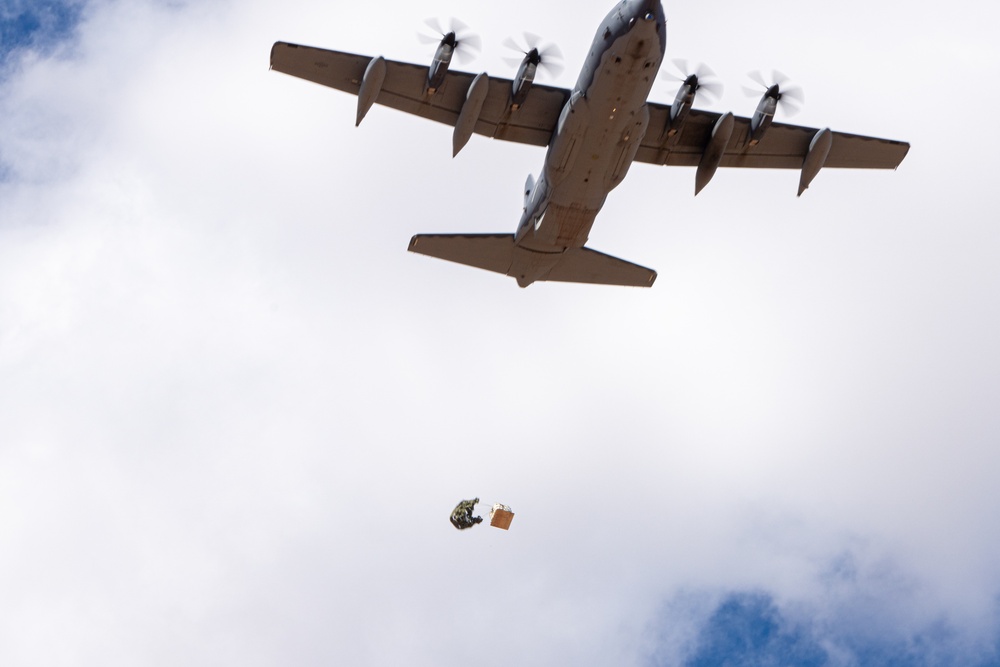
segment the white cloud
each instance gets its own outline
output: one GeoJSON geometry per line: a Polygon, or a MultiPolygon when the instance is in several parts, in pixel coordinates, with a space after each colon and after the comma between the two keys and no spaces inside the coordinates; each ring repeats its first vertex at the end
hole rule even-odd
{"type": "MultiPolygon", "coordinates": [[[[839,44],[855,4],[827,14],[831,32],[786,7],[781,39],[762,43],[741,12],[731,23],[692,7],[668,7],[672,55],[709,61],[735,92],[750,58],[791,71],[808,90],[801,122],[912,140],[915,148],[896,174],[823,173],[803,199],[794,198],[794,174],[725,172],[694,200],[691,172],[636,166],[597,221],[593,246],[658,268],[653,291],[541,284],[519,291],[512,281],[405,253],[406,241],[416,231],[509,231],[517,221],[523,177],[541,166],[541,151],[476,139],[452,162],[448,129],[376,108],[356,131],[350,97],[266,70],[269,45],[278,38],[414,61],[426,56],[412,35],[425,16],[453,13],[447,3],[371,9],[304,2],[294,6],[93,4],[72,57],[33,60],[3,88],[0,156],[11,167],[0,194],[0,567],[4,664],[186,662],[395,664],[630,663],[647,654],[658,609],[686,590],[698,619],[728,590],[761,589],[835,625],[861,605],[904,633],[941,617],[979,642],[995,636],[997,533],[994,520],[998,385],[995,206],[986,187],[993,138],[955,139],[956,118],[929,122],[923,69],[949,58],[909,43],[912,31],[927,33],[933,17],[909,14],[897,42],[884,36],[894,2],[849,35],[862,53],[799,50],[805,33],[817,44],[839,44]],[[511,504],[517,514],[509,534],[483,527],[459,535],[445,520],[454,502],[474,495],[511,504]],[[856,561],[861,583],[841,597],[828,569],[845,552],[856,561]],[[891,76],[858,76],[874,46],[892,41],[901,53],[881,56],[891,76]]],[[[475,5],[457,13],[484,35],[490,71],[502,69],[494,43],[522,28],[559,42],[567,56],[566,85],[607,3],[581,3],[578,18],[547,7],[530,16],[475,5]]],[[[993,67],[968,56],[993,37],[973,28],[959,57],[962,81],[993,67]]],[[[730,92],[722,103],[746,114],[752,103],[730,92]]],[[[944,44],[959,31],[933,24],[944,44]]]]}

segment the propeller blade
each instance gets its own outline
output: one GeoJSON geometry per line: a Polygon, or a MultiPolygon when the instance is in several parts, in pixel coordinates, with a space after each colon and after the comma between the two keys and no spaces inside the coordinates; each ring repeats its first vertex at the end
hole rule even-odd
{"type": "Polygon", "coordinates": [[[543,59],[547,58],[557,60],[563,60],[563,56],[561,50],[554,44],[549,44],[539,52],[543,59]]]}
{"type": "Polygon", "coordinates": [[[694,73],[698,78],[700,80],[717,78],[715,72],[709,67],[705,63],[700,63],[698,67],[694,73]]]}
{"type": "Polygon", "coordinates": [[[504,47],[523,53],[528,52],[520,46],[513,38],[507,37],[502,43],[504,47]]]}
{"type": "Polygon", "coordinates": [[[781,97],[782,101],[790,102],[796,106],[800,106],[804,104],[804,94],[801,87],[797,86],[793,86],[781,90],[781,97]]]}
{"type": "Polygon", "coordinates": [[[543,59],[538,66],[554,78],[559,76],[562,72],[564,68],[561,64],[549,61],[543,59]]]}
{"type": "Polygon", "coordinates": [[[794,101],[787,100],[782,97],[778,103],[779,108],[787,115],[791,116],[795,115],[801,111],[801,105],[794,101]]]}
{"type": "Polygon", "coordinates": [[[482,40],[478,35],[472,34],[464,34],[458,40],[459,46],[472,50],[478,53],[482,51],[482,40]]]}
{"type": "MultiPolygon", "coordinates": [[[[748,73],[749,78],[756,83],[765,89],[768,89],[770,86],[765,80],[761,72],[757,70],[748,73]]],[[[757,94],[756,90],[753,94],[756,95],[757,94]]]]}
{"type": "Polygon", "coordinates": [[[471,32],[468,25],[456,18],[448,19],[449,29],[442,28],[442,23],[437,17],[432,17],[425,20],[425,25],[433,31],[434,35],[432,36],[421,33],[417,34],[418,40],[425,44],[440,44],[450,33],[454,33],[455,39],[455,58],[460,62],[466,62],[482,50],[482,42],[479,36],[471,32]]]}
{"type": "Polygon", "coordinates": [[[446,34],[446,31],[442,28],[439,20],[435,17],[431,17],[426,19],[424,23],[435,33],[442,36],[446,34]]]}
{"type": "MultiPolygon", "coordinates": [[[[501,44],[507,48],[526,56],[533,50],[537,50],[539,58],[538,67],[553,77],[557,76],[564,70],[561,61],[563,57],[560,49],[554,44],[542,45],[542,37],[526,31],[523,35],[524,40],[523,44],[510,37],[506,38],[501,44]]],[[[503,58],[511,67],[519,66],[523,59],[503,58]]]]}
{"type": "Polygon", "coordinates": [[[704,63],[697,63],[693,66],[687,60],[676,58],[671,61],[678,73],[671,71],[665,71],[663,75],[665,79],[676,82],[685,83],[690,81],[691,77],[695,77],[697,84],[696,94],[703,100],[710,103],[717,100],[721,97],[724,87],[713,70],[704,63]]]}
{"type": "Polygon", "coordinates": [[[538,48],[542,40],[540,36],[534,33],[524,32],[523,34],[524,38],[529,50],[533,48],[538,48]]]}
{"type": "Polygon", "coordinates": [[[713,82],[708,83],[699,83],[698,95],[700,95],[709,103],[717,101],[721,98],[724,88],[721,83],[713,82]]]}
{"type": "Polygon", "coordinates": [[[779,107],[786,116],[793,116],[797,114],[801,111],[801,107],[796,106],[786,102],[779,102],[779,107]]]}
{"type": "MultiPolygon", "coordinates": [[[[770,84],[759,71],[748,72],[748,77],[766,90],[770,90],[772,86],[777,86],[778,97],[777,101],[783,112],[788,115],[793,115],[799,112],[804,103],[804,94],[801,87],[790,83],[790,77],[777,70],[773,70],[770,84]]],[[[760,91],[746,86],[742,87],[747,96],[760,96],[760,91]]]]}
{"type": "Polygon", "coordinates": [[[773,83],[778,85],[783,89],[790,80],[788,76],[777,70],[772,70],[772,79],[773,83]]]}

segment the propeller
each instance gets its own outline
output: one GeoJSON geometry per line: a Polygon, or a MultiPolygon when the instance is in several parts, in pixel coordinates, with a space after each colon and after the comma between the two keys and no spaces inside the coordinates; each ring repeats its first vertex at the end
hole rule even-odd
{"type": "MultiPolygon", "coordinates": [[[[788,115],[793,115],[799,111],[804,103],[804,95],[801,87],[789,84],[790,79],[781,72],[774,70],[769,84],[760,71],[753,71],[747,74],[753,82],[764,88],[766,94],[773,88],[776,89],[778,103],[788,115]]],[[[760,95],[760,89],[743,86],[744,92],[752,98],[760,95]]]]}
{"type": "Polygon", "coordinates": [[[418,40],[423,43],[437,45],[447,40],[450,36],[454,38],[455,44],[455,56],[461,64],[467,62],[482,49],[482,42],[478,35],[472,33],[466,24],[454,17],[449,20],[448,29],[443,28],[441,22],[435,18],[429,18],[424,22],[433,34],[429,35],[421,32],[417,33],[418,40]]]}
{"type": "Polygon", "coordinates": [[[557,77],[563,70],[562,62],[563,58],[561,51],[555,44],[542,45],[542,38],[537,35],[525,32],[523,46],[512,38],[508,37],[503,43],[504,46],[521,54],[523,57],[513,58],[504,58],[504,61],[513,67],[519,66],[525,56],[533,57],[538,60],[534,63],[553,77],[557,77]]]}
{"type": "Polygon", "coordinates": [[[698,63],[692,70],[688,62],[682,59],[674,59],[672,62],[679,74],[668,71],[664,73],[664,78],[671,81],[693,84],[696,93],[702,96],[708,104],[719,100],[724,88],[713,70],[703,63],[698,63]]]}

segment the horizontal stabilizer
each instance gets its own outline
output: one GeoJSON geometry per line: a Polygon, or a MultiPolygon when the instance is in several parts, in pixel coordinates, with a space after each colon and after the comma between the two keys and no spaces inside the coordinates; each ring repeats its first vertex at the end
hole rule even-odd
{"type": "Polygon", "coordinates": [[[544,280],[555,281],[645,287],[651,287],[656,278],[656,271],[588,248],[568,248],[563,254],[561,261],[554,266],[544,280]]]}
{"type": "Polygon", "coordinates": [[[410,251],[514,277],[523,288],[535,281],[552,281],[649,287],[656,279],[656,271],[586,248],[570,248],[548,252],[541,252],[514,245],[513,234],[420,234],[412,238],[409,247],[410,251]]]}
{"type": "Polygon", "coordinates": [[[507,275],[512,263],[514,246],[514,234],[421,234],[412,237],[409,246],[410,251],[507,275]]]}

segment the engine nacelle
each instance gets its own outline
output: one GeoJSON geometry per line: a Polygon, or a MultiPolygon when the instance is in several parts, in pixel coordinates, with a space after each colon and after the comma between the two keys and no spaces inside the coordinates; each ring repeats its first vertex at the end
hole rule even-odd
{"type": "Polygon", "coordinates": [[[670,108],[670,113],[666,122],[665,137],[668,143],[679,133],[687,116],[692,109],[697,96],[703,93],[710,99],[717,98],[721,95],[722,85],[716,80],[712,80],[715,76],[714,72],[704,64],[698,65],[693,73],[684,73],[688,69],[685,60],[674,60],[675,65],[681,70],[683,78],[674,76],[669,77],[682,82],[670,108]]]}
{"type": "Polygon", "coordinates": [[[437,48],[428,72],[427,85],[427,94],[434,95],[443,83],[458,43],[455,32],[448,32],[441,40],[437,48]]]}
{"type": "Polygon", "coordinates": [[[521,62],[517,73],[513,81],[511,99],[512,104],[511,108],[515,110],[519,108],[524,103],[531,88],[536,74],[538,66],[541,62],[541,56],[537,48],[532,48],[525,56],[521,62]]]}
{"type": "Polygon", "coordinates": [[[690,75],[685,80],[680,87],[671,106],[670,117],[670,135],[676,132],[684,118],[690,110],[693,105],[698,87],[698,79],[696,75],[690,75]]]}
{"type": "Polygon", "coordinates": [[[762,97],[751,120],[750,135],[750,146],[756,146],[764,135],[767,129],[771,124],[779,101],[781,97],[780,86],[776,84],[769,87],[762,97]]]}

